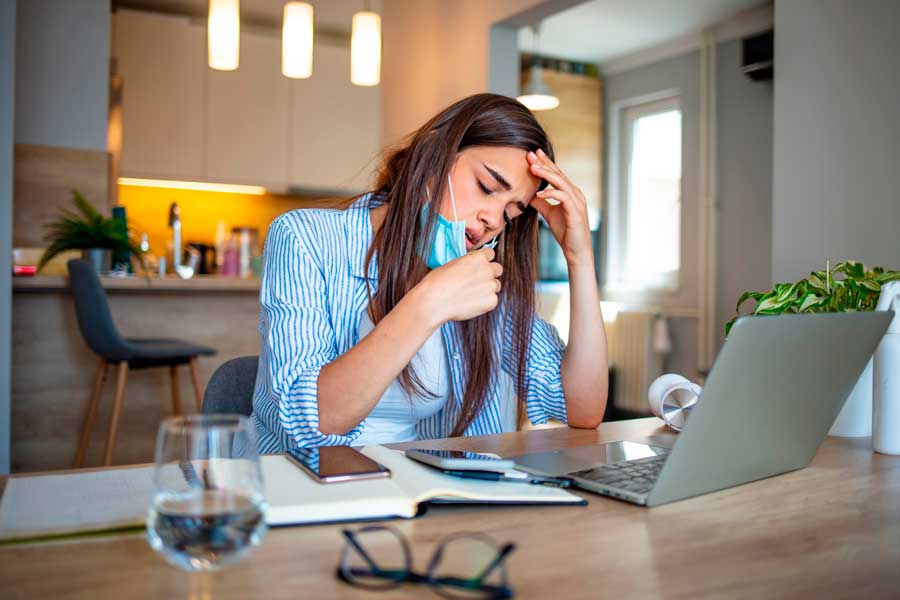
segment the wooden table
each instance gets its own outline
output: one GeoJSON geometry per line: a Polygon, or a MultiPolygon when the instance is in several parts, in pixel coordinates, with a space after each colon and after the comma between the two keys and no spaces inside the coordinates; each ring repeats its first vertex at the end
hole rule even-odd
{"type": "MultiPolygon", "coordinates": [[[[586,493],[588,507],[433,508],[421,519],[391,522],[410,538],[416,567],[421,570],[441,536],[462,530],[484,531],[501,542],[512,541],[518,545],[507,561],[512,586],[520,598],[755,598],[900,598],[900,458],[873,454],[868,439],[827,438],[808,469],[649,510],[586,493]]],[[[142,535],[0,549],[0,597],[5,598],[245,598],[439,598],[430,591],[409,585],[385,594],[363,592],[339,582],[333,575],[341,549],[340,526],[326,525],[272,530],[249,560],[215,574],[187,574],[169,566],[149,548],[142,535]]],[[[508,455],[622,439],[670,444],[673,438],[655,418],[604,424],[596,431],[561,428],[491,436],[420,442],[408,446],[490,451],[508,455]]]]}

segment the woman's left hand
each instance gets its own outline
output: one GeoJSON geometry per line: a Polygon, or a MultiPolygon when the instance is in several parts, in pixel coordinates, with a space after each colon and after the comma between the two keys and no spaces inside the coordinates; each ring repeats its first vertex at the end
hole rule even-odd
{"type": "Polygon", "coordinates": [[[562,248],[565,258],[569,264],[585,261],[593,262],[593,256],[589,223],[585,198],[582,192],[542,150],[538,149],[536,153],[530,151],[527,155],[531,173],[547,181],[552,186],[538,192],[530,204],[546,219],[552,233],[562,248]],[[560,203],[556,205],[548,203],[547,199],[552,199],[560,203]]]}

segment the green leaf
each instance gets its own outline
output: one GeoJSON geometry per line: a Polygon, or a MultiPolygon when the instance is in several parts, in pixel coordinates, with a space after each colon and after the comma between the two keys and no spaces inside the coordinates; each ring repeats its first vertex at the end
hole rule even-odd
{"type": "Polygon", "coordinates": [[[753,299],[758,302],[760,299],[766,295],[766,292],[762,292],[748,291],[741,295],[737,303],[735,311],[739,312],[741,307],[745,301],[749,299],[753,299]]]}
{"type": "Polygon", "coordinates": [[[827,293],[827,287],[824,280],[825,275],[824,272],[812,272],[806,281],[808,282],[810,288],[817,292],[821,294],[827,293]]]}
{"type": "Polygon", "coordinates": [[[880,293],[881,289],[881,284],[876,281],[869,279],[864,279],[859,282],[862,287],[873,292],[880,293]]]}
{"type": "Polygon", "coordinates": [[[792,304],[791,299],[786,299],[780,300],[776,297],[772,298],[768,298],[759,303],[754,311],[755,314],[776,314],[786,311],[784,310],[792,304]]]}
{"type": "Polygon", "coordinates": [[[798,309],[798,312],[810,312],[813,308],[821,306],[827,301],[827,298],[823,298],[816,295],[817,294],[810,293],[805,296],[798,309]]]}
{"type": "Polygon", "coordinates": [[[838,263],[832,270],[835,272],[843,273],[851,278],[858,279],[865,277],[865,268],[863,263],[855,261],[848,261],[846,262],[838,263]]]}

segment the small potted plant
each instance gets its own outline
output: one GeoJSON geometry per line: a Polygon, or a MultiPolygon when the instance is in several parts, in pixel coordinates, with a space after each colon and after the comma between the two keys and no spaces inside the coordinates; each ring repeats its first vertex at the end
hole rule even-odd
{"type": "MultiPolygon", "coordinates": [[[[749,300],[756,300],[752,315],[773,315],[787,313],[810,313],[864,311],[875,310],[883,285],[891,281],[900,281],[900,272],[877,267],[867,270],[862,263],[853,261],[840,262],[833,268],[826,266],[826,271],[814,271],[806,278],[794,283],[778,283],[772,290],[745,292],[738,301],[736,311],[740,312],[741,306],[749,300]]],[[[872,362],[870,361],[847,400],[830,433],[843,436],[866,436],[871,434],[872,420],[872,362]]],[[[726,324],[726,337],[730,331],[739,314],[726,324]]]]}
{"type": "MultiPolygon", "coordinates": [[[[870,311],[875,309],[880,295],[882,285],[890,281],[900,280],[900,271],[890,271],[877,266],[868,271],[862,263],[853,261],[840,262],[833,268],[826,267],[826,271],[814,271],[806,278],[794,283],[777,283],[771,291],[748,291],[741,296],[735,309],[738,313],[745,302],[752,299],[758,302],[750,314],[761,315],[772,315],[786,313],[810,313],[827,312],[870,311]]],[[[738,316],[738,315],[726,324],[726,337],[738,316]]]]}
{"type": "Polygon", "coordinates": [[[46,226],[47,234],[45,238],[49,245],[38,264],[38,272],[54,257],[65,251],[74,250],[81,250],[83,259],[89,262],[98,273],[110,272],[112,252],[129,252],[143,267],[143,252],[138,244],[126,233],[119,231],[113,219],[105,217],[77,190],[72,190],[74,203],[80,214],[67,210],[63,210],[61,219],[46,226]]]}

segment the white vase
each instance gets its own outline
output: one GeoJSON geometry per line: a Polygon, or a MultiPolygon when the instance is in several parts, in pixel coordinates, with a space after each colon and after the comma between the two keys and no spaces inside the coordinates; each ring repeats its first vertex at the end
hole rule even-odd
{"type": "Polygon", "coordinates": [[[829,431],[829,435],[844,437],[866,437],[872,435],[873,381],[873,362],[870,358],[863,372],[847,399],[840,413],[829,431]]]}

